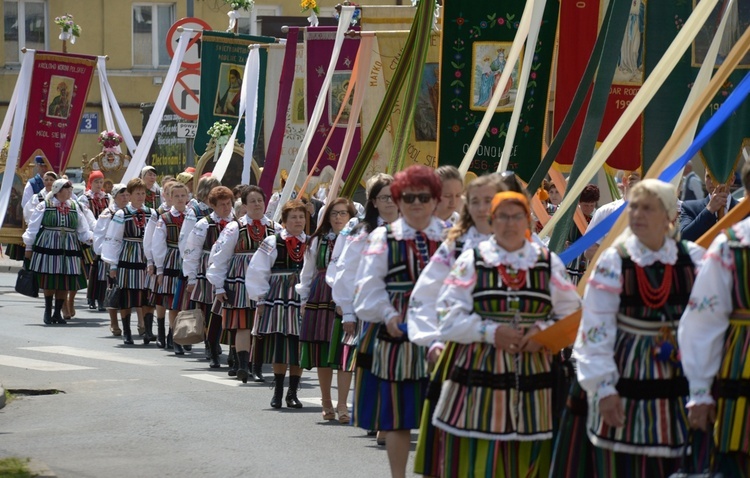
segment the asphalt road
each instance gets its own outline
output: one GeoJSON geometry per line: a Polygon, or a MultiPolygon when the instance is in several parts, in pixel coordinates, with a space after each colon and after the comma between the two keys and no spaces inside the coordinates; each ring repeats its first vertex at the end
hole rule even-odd
{"type": "MultiPolygon", "coordinates": [[[[305,408],[274,410],[269,405],[272,394],[268,384],[241,383],[226,375],[226,366],[212,372],[203,357],[202,345],[180,358],[150,345],[123,346],[121,339],[110,337],[107,314],[84,309],[85,294],[79,294],[76,317],[66,326],[42,326],[43,301],[14,293],[15,273],[1,272],[0,277],[0,382],[6,389],[61,390],[55,395],[19,396],[0,411],[0,456],[31,457],[44,463],[60,477],[232,477],[380,477],[389,475],[386,451],[361,429],[322,420],[316,373],[305,371],[299,396],[305,408]]],[[[267,380],[271,373],[269,364],[263,367],[267,380]]],[[[412,469],[413,452],[407,469],[412,469]]]]}

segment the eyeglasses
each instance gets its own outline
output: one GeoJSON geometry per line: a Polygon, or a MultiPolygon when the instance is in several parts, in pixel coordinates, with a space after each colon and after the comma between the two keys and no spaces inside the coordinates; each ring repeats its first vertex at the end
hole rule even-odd
{"type": "Polygon", "coordinates": [[[392,196],[390,195],[378,195],[380,196],[376,196],[376,200],[380,200],[380,201],[388,203],[392,202],[392,196]]]}
{"type": "Polygon", "coordinates": [[[432,194],[427,193],[413,194],[408,193],[402,195],[401,198],[406,204],[411,204],[415,202],[415,200],[419,200],[420,203],[425,204],[429,203],[433,198],[432,194]]]}
{"type": "Polygon", "coordinates": [[[512,215],[503,214],[499,214],[493,218],[499,222],[508,224],[512,222],[516,223],[526,218],[526,214],[519,213],[512,215]]]}
{"type": "Polygon", "coordinates": [[[332,211],[330,214],[331,217],[346,217],[350,216],[349,212],[347,211],[332,211]]]}

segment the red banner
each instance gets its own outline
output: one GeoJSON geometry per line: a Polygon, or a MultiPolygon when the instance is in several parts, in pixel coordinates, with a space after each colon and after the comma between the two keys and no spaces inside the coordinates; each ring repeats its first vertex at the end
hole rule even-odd
{"type": "MultiPolygon", "coordinates": [[[[308,150],[308,169],[312,167],[322,148],[339,111],[348,86],[359,46],[359,39],[346,38],[343,43],[321,120],[308,150]]],[[[305,40],[307,72],[306,87],[307,115],[311,114],[314,108],[326,74],[333,50],[336,28],[332,27],[307,28],[305,40]]],[[[314,175],[318,176],[325,166],[330,166],[335,169],[342,149],[348,120],[348,112],[351,106],[351,98],[349,99],[349,108],[345,109],[322,158],[314,175]]],[[[361,131],[359,125],[353,137],[348,160],[352,165],[361,148],[361,131]]],[[[298,98],[293,98],[293,105],[298,106],[298,98]]],[[[348,175],[350,166],[344,171],[344,178],[348,175]]]]}
{"type": "Polygon", "coordinates": [[[55,171],[59,173],[65,170],[77,135],[97,59],[93,56],[67,54],[52,52],[39,51],[35,53],[34,66],[31,82],[28,113],[19,162],[23,165],[38,155],[44,156],[55,171]]]}
{"type": "MultiPolygon", "coordinates": [[[[561,17],[559,31],[559,55],[557,65],[557,79],[554,115],[553,119],[554,131],[558,130],[569,108],[594,46],[599,25],[600,15],[604,14],[606,4],[599,0],[561,1],[561,17]]],[[[617,68],[606,107],[598,140],[603,141],[640,88],[643,75],[643,46],[642,11],[641,2],[634,0],[629,23],[621,48],[617,53],[621,58],[617,68]]],[[[642,118],[639,118],[609,158],[607,164],[615,168],[629,170],[638,168],[641,164],[642,150],[642,118]]],[[[583,124],[583,113],[578,116],[555,162],[567,165],[572,164],[583,124]]],[[[588,104],[588,98],[581,111],[585,112],[588,104]]]]}

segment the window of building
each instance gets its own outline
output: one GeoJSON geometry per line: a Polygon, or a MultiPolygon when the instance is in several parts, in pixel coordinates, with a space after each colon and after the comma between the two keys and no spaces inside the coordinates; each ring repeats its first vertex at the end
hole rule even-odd
{"type": "Polygon", "coordinates": [[[261,17],[269,16],[271,17],[281,15],[281,7],[277,5],[258,5],[257,2],[253,9],[249,12],[240,11],[242,15],[238,21],[238,29],[240,33],[255,35],[260,35],[261,30],[260,25],[261,21],[261,17]]]}
{"type": "Polygon", "coordinates": [[[149,67],[156,68],[169,65],[171,61],[166,46],[166,37],[169,29],[175,20],[175,4],[133,4],[132,26],[133,38],[133,67],[149,67]]]}
{"type": "Polygon", "coordinates": [[[46,49],[46,5],[44,0],[15,0],[13,1],[4,1],[4,46],[6,63],[20,63],[22,47],[41,50],[46,49]]]}

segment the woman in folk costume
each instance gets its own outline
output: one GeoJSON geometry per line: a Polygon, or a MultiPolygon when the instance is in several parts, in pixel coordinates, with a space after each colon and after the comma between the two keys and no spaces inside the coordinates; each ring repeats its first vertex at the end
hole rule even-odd
{"type": "Polygon", "coordinates": [[[26,248],[25,258],[30,259],[29,269],[35,273],[39,287],[44,290],[45,305],[44,324],[66,324],[61,312],[69,291],[84,288],[86,283],[82,259],[81,244],[92,244],[93,236],[88,223],[80,213],[79,206],[72,198],[72,185],[67,179],[59,179],[54,182],[44,202],[39,203],[31,217],[23,237],[26,248]]]}
{"type": "Polygon", "coordinates": [[[43,185],[43,189],[31,197],[24,206],[23,215],[27,225],[38,204],[45,201],[47,194],[51,191],[53,183],[58,179],[58,175],[52,171],[46,171],[42,177],[43,185]]]}
{"type": "Polygon", "coordinates": [[[443,221],[445,227],[451,227],[458,221],[463,204],[464,181],[459,171],[456,167],[447,165],[436,168],[436,172],[440,178],[442,186],[442,190],[441,197],[435,212],[436,216],[443,221]]]}
{"type": "MultiPolygon", "coordinates": [[[[333,326],[330,344],[336,346],[334,363],[336,363],[340,372],[354,372],[358,332],[356,316],[354,312],[353,300],[357,271],[366,243],[368,235],[378,227],[394,222],[399,218],[399,211],[392,199],[390,185],[393,180],[392,176],[381,173],[370,178],[366,184],[367,199],[363,221],[352,219],[342,232],[335,245],[326,275],[326,281],[332,289],[332,297],[339,310],[333,326]]],[[[340,386],[338,391],[340,403],[348,403],[349,386],[343,391],[340,386]]],[[[344,420],[343,407],[339,406],[339,420],[344,420]]]]}
{"type": "MultiPolygon", "coordinates": [[[[694,285],[687,309],[680,320],[678,336],[684,370],[690,386],[690,400],[687,405],[690,427],[713,432],[718,462],[714,469],[727,477],[750,477],[750,430],[747,425],[748,415],[746,405],[750,392],[747,385],[750,374],[748,350],[750,342],[750,218],[746,218],[720,234],[709,247],[694,285]]],[[[750,197],[750,163],[746,163],[741,173],[746,197],[750,197]]]]}
{"type": "Polygon", "coordinates": [[[673,239],[673,221],[677,214],[677,193],[673,185],[653,179],[641,181],[628,192],[629,228],[600,257],[586,287],[583,312],[573,355],[577,362],[577,378],[589,399],[587,433],[595,449],[595,470],[586,471],[587,476],[666,476],[678,470],[687,440],[687,416],[688,382],[683,372],[675,336],[680,318],[686,307],[703,249],[692,243],[673,239]]]}
{"type": "MultiPolygon", "coordinates": [[[[331,398],[331,387],[334,368],[339,368],[335,355],[341,341],[331,344],[331,339],[336,316],[336,305],[332,299],[331,288],[325,281],[326,272],[341,231],[351,218],[356,215],[356,210],[351,202],[345,198],[338,198],[326,207],[322,222],[311,237],[307,248],[299,284],[295,285],[302,304],[302,319],[300,332],[301,352],[301,366],[305,369],[317,368],[322,398],[323,420],[334,420],[336,415],[331,398]]],[[[346,399],[351,383],[351,372],[340,370],[337,372],[338,404],[339,420],[346,424],[350,421],[346,399]]]]}
{"type": "MultiPolygon", "coordinates": [[[[100,171],[92,171],[89,176],[86,192],[79,197],[79,203],[88,208],[96,220],[108,207],[111,199],[109,195],[102,190],[104,179],[104,174],[100,171]]],[[[94,252],[95,256],[88,275],[88,282],[87,297],[89,309],[93,310],[97,309],[97,302],[99,311],[104,311],[103,302],[107,286],[107,279],[106,274],[100,274],[100,270],[102,265],[100,257],[94,252]]]]}
{"type": "Polygon", "coordinates": [[[427,348],[410,342],[406,333],[406,319],[407,305],[413,286],[442,241],[443,225],[441,220],[433,216],[441,195],[441,182],[434,170],[425,166],[412,166],[396,174],[390,187],[393,198],[401,213],[402,217],[387,226],[378,228],[370,234],[359,266],[354,297],[355,313],[359,319],[368,323],[360,338],[358,349],[353,421],[355,425],[365,429],[387,431],[386,444],[392,476],[405,476],[410,443],[410,430],[418,427],[427,384],[427,348]]]}
{"type": "Polygon", "coordinates": [[[445,354],[446,358],[441,360],[446,344],[442,341],[438,332],[438,318],[436,309],[437,297],[455,261],[464,250],[474,249],[481,242],[490,238],[492,231],[489,220],[492,200],[496,193],[507,190],[498,175],[488,175],[477,178],[469,184],[466,190],[466,201],[461,214],[456,224],[448,230],[446,240],[442,243],[417,281],[409,301],[408,318],[409,339],[415,344],[428,347],[428,362],[434,369],[431,376],[427,397],[421,418],[419,438],[415,460],[415,473],[429,476],[437,476],[439,468],[439,454],[436,429],[432,426],[432,417],[444,378],[445,371],[450,369],[449,363],[457,344],[453,343],[447,344],[449,349],[445,354]]]}
{"type": "MultiPolygon", "coordinates": [[[[126,345],[133,345],[133,340],[130,325],[131,308],[148,308],[147,295],[146,256],[144,250],[144,235],[147,223],[156,217],[156,211],[144,205],[146,194],[146,187],[142,179],[136,178],[129,181],[127,187],[131,201],[129,205],[115,213],[107,231],[102,251],[102,259],[110,265],[110,275],[120,289],[119,307],[122,321],[123,340],[126,345]]],[[[152,322],[154,317],[151,313],[144,316],[152,322]]]]}
{"type": "MultiPolygon", "coordinates": [[[[296,198],[283,205],[281,214],[283,229],[265,239],[251,260],[247,269],[245,285],[248,298],[258,305],[253,333],[263,338],[262,343],[264,358],[273,364],[274,380],[274,393],[270,407],[281,409],[284,379],[288,368],[290,373],[290,384],[285,400],[288,408],[302,408],[302,403],[296,398],[302,372],[299,355],[300,298],[295,289],[299,282],[308,240],[304,230],[308,219],[307,206],[296,198]]],[[[256,342],[256,349],[261,346],[256,342]]]]}
{"type": "Polygon", "coordinates": [[[580,307],[580,299],[566,275],[564,266],[557,256],[531,241],[532,216],[526,194],[508,191],[497,193],[492,200],[490,220],[493,236],[472,249],[464,250],[454,264],[440,291],[436,308],[439,319],[439,339],[456,344],[443,352],[441,361],[447,366],[443,373],[444,380],[432,420],[437,429],[440,461],[437,476],[546,477],[549,470],[553,434],[552,393],[553,384],[552,359],[532,337],[555,321],[580,307]]]}
{"type": "MultiPolygon", "coordinates": [[[[207,200],[212,209],[211,213],[197,222],[191,229],[189,236],[185,239],[183,258],[183,273],[187,279],[187,293],[193,305],[201,309],[205,316],[211,316],[207,336],[210,357],[209,368],[220,368],[219,358],[221,327],[221,315],[213,312],[214,296],[214,288],[206,277],[211,249],[225,227],[235,219],[232,211],[234,200],[232,193],[227,187],[219,186],[212,189],[208,195],[207,200]]],[[[160,335],[164,333],[164,322],[159,325],[160,335]]],[[[186,226],[184,224],[181,238],[186,226]]],[[[199,193],[201,189],[201,183],[199,183],[199,193]]]]}
{"type": "Polygon", "coordinates": [[[162,204],[161,190],[157,182],[157,171],[155,167],[151,166],[145,166],[141,172],[141,178],[146,188],[146,198],[144,202],[145,206],[152,209],[158,209],[162,204]]]}
{"type": "Polygon", "coordinates": [[[206,277],[215,289],[215,300],[223,305],[223,328],[233,334],[235,349],[230,351],[237,368],[233,373],[245,384],[249,379],[263,383],[261,350],[257,339],[253,348],[253,329],[256,312],[256,302],[247,298],[245,288],[248,278],[246,274],[250,261],[264,241],[276,233],[275,224],[264,216],[265,206],[265,194],[258,186],[250,186],[242,199],[247,207],[247,214],[236,221],[229,223],[222,231],[211,252],[210,265],[206,277]],[[250,355],[253,350],[252,367],[249,369],[250,355]]]}
{"type": "MultiPolygon", "coordinates": [[[[179,183],[172,183],[168,195],[171,205],[170,211],[160,214],[150,242],[156,273],[156,295],[161,301],[161,306],[169,311],[169,326],[170,332],[174,329],[176,318],[179,311],[184,291],[184,282],[179,280],[182,276],[182,258],[178,246],[180,232],[185,218],[185,211],[188,200],[189,191],[186,185],[179,183]]],[[[184,355],[184,350],[181,345],[174,343],[173,348],[175,355],[184,355]]],[[[157,322],[157,333],[163,333],[157,322]]],[[[147,335],[151,328],[147,322],[147,335]]],[[[148,343],[145,337],[143,342],[148,343]]]]}
{"type": "MultiPolygon", "coordinates": [[[[130,201],[130,195],[125,184],[117,184],[113,186],[111,194],[112,200],[109,206],[100,213],[93,232],[93,248],[96,255],[101,257],[107,231],[113,217],[116,212],[126,207],[130,201]]],[[[110,318],[110,330],[113,336],[121,336],[122,331],[118,324],[117,309],[107,308],[110,318]]],[[[94,279],[104,282],[105,289],[110,281],[114,281],[109,276],[109,265],[102,260],[98,269],[98,274],[94,279]]]]}

